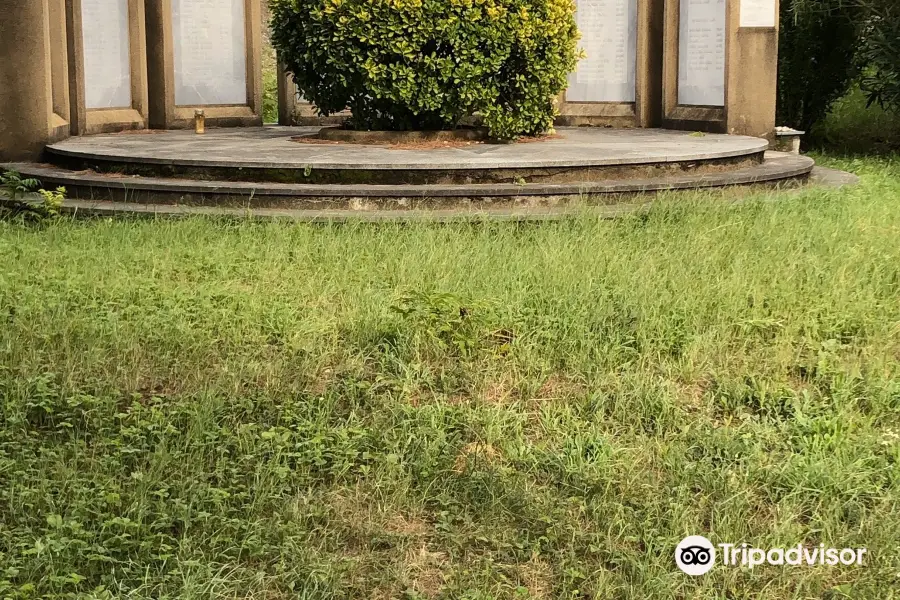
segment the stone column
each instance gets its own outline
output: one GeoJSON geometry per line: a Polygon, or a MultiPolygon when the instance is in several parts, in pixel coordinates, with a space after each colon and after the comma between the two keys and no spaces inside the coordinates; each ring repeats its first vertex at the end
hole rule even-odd
{"type": "MultiPolygon", "coordinates": [[[[777,18],[779,11],[778,0],[773,0],[775,18],[772,26],[755,26],[752,20],[741,23],[739,13],[731,19],[731,38],[733,42],[729,47],[728,54],[726,122],[727,132],[762,137],[774,141],[777,95],[778,47],[779,24],[777,18]]],[[[750,4],[749,0],[744,0],[744,4],[750,4]]]]}
{"type": "Polygon", "coordinates": [[[295,125],[294,118],[297,102],[296,86],[294,85],[292,77],[286,73],[280,59],[277,64],[277,79],[278,91],[277,95],[278,105],[278,124],[284,126],[290,126],[295,125]]]}
{"type": "Polygon", "coordinates": [[[65,39],[64,13],[59,5],[56,10],[51,10],[50,0],[0,0],[0,72],[0,160],[37,160],[42,153],[45,145],[69,135],[66,53],[65,42],[54,48],[50,39],[65,39]],[[51,16],[59,20],[51,23],[51,16]],[[54,90],[57,96],[54,103],[54,90]]]}

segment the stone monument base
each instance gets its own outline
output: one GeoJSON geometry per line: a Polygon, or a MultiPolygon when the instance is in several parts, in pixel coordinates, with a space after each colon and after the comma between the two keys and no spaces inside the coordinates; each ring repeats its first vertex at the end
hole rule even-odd
{"type": "Polygon", "coordinates": [[[559,136],[536,143],[506,144],[477,144],[443,148],[413,149],[354,144],[297,144],[291,138],[318,133],[319,128],[271,127],[214,130],[202,135],[184,131],[89,136],[67,140],[47,147],[48,164],[16,164],[8,166],[42,181],[45,187],[65,186],[72,199],[106,202],[253,208],[383,210],[565,206],[585,202],[615,203],[619,198],[662,191],[756,185],[781,185],[805,181],[813,167],[813,160],[803,156],[766,152],[768,142],[759,138],[658,130],[559,129],[559,136]]]}

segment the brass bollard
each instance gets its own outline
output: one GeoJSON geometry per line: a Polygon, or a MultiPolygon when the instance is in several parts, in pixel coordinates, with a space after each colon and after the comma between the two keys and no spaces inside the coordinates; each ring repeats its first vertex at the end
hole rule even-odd
{"type": "Polygon", "coordinates": [[[204,110],[200,109],[195,109],[195,134],[205,134],[205,115],[204,110]]]}

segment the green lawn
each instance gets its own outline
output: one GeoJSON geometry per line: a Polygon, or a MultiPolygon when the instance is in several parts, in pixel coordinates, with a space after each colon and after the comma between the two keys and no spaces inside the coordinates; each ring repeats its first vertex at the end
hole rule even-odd
{"type": "Polygon", "coordinates": [[[763,194],[735,207],[714,193],[673,197],[645,214],[607,222],[586,215],[555,224],[309,225],[213,221],[55,221],[42,225],[0,224],[0,598],[457,598],[461,599],[900,598],[900,157],[829,161],[862,174],[859,188],[763,194]],[[688,533],[765,548],[799,544],[868,548],[863,567],[723,567],[694,579],[675,569],[674,546],[688,533]]]}

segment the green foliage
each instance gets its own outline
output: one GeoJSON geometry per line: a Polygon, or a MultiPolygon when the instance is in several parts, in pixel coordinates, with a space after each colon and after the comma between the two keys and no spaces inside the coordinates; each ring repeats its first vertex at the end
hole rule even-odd
{"type": "Polygon", "coordinates": [[[278,101],[277,78],[277,73],[274,65],[265,64],[263,70],[263,107],[262,114],[264,123],[269,124],[278,122],[278,101]]]}
{"type": "Polygon", "coordinates": [[[23,178],[18,172],[8,171],[0,175],[0,182],[7,193],[7,201],[2,208],[2,214],[24,220],[39,221],[58,216],[65,198],[66,190],[63,186],[51,191],[42,188],[39,180],[32,178],[23,178]],[[37,192],[40,197],[39,201],[24,201],[24,195],[37,192]]]}
{"type": "Polygon", "coordinates": [[[875,104],[868,104],[866,94],[856,85],[849,94],[835,102],[826,118],[816,125],[814,143],[833,152],[864,154],[888,154],[900,150],[900,112],[890,112],[875,104]]]}
{"type": "Polygon", "coordinates": [[[40,188],[40,181],[33,178],[23,178],[18,172],[12,171],[6,171],[0,175],[0,182],[7,194],[8,199],[15,202],[25,195],[33,192],[40,188]]]}
{"type": "Polygon", "coordinates": [[[867,93],[870,105],[875,103],[900,115],[900,4],[895,0],[860,0],[866,12],[866,27],[859,60],[867,67],[861,82],[862,89],[867,93]]]}
{"type": "Polygon", "coordinates": [[[39,189],[39,194],[41,197],[41,202],[33,207],[41,217],[47,218],[59,216],[59,212],[65,199],[66,190],[65,187],[59,187],[54,190],[39,189]]]}
{"type": "Polygon", "coordinates": [[[818,137],[820,133],[813,127],[821,124],[834,103],[858,84],[867,97],[868,105],[878,104],[881,108],[900,114],[900,4],[893,0],[787,0],[781,3],[781,31],[779,43],[779,77],[778,122],[811,131],[818,137]]]}
{"type": "Polygon", "coordinates": [[[555,98],[566,86],[568,73],[574,69],[577,58],[577,34],[573,0],[271,0],[272,41],[297,84],[300,93],[325,116],[349,108],[353,113],[351,125],[358,129],[446,129],[456,127],[462,118],[479,113],[492,136],[506,139],[542,133],[550,128],[556,113],[555,98]]]}
{"type": "MultiPolygon", "coordinates": [[[[262,110],[263,122],[267,124],[278,123],[278,91],[277,68],[276,53],[269,40],[268,35],[263,35],[262,65],[263,101],[262,110]]],[[[266,6],[265,9],[264,15],[268,15],[266,6]]]]}
{"type": "Polygon", "coordinates": [[[392,310],[411,322],[415,330],[421,334],[425,342],[424,346],[433,345],[445,352],[462,357],[468,357],[479,350],[489,346],[498,346],[501,352],[507,352],[513,336],[504,330],[491,329],[489,323],[495,318],[490,306],[483,302],[465,301],[455,294],[415,292],[402,295],[392,306],[392,310]]]}
{"type": "Polygon", "coordinates": [[[777,118],[778,124],[791,126],[807,131],[824,118],[835,101],[845,95],[859,72],[858,63],[855,59],[862,23],[862,9],[847,2],[834,2],[830,0],[783,0],[780,5],[781,15],[780,25],[777,118]]]}

